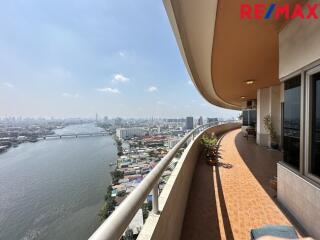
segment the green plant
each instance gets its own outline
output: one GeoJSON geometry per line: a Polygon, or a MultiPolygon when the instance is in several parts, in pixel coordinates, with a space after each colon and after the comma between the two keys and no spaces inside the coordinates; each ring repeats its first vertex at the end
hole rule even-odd
{"type": "Polygon", "coordinates": [[[145,203],[142,205],[143,217],[144,223],[147,218],[148,218],[149,214],[149,213],[152,209],[152,203],[151,201],[147,201],[149,202],[145,203]]]}
{"type": "Polygon", "coordinates": [[[124,177],[124,173],[123,172],[116,169],[115,170],[111,172],[112,180],[113,183],[115,184],[119,183],[117,182],[124,177]]]}
{"type": "Polygon", "coordinates": [[[100,210],[99,214],[98,214],[101,220],[102,221],[106,219],[114,210],[116,206],[116,202],[114,197],[112,197],[112,187],[111,185],[107,188],[107,192],[105,196],[105,201],[103,206],[100,210]]]}
{"type": "Polygon", "coordinates": [[[271,139],[271,140],[273,143],[277,143],[277,133],[275,129],[274,128],[272,121],[271,115],[269,114],[264,117],[264,126],[266,130],[267,131],[269,132],[271,139]]]}
{"type": "Polygon", "coordinates": [[[108,197],[105,202],[103,206],[100,210],[99,214],[98,214],[101,220],[102,221],[108,218],[115,209],[116,205],[116,202],[114,198],[112,197],[108,197]]]}
{"type": "Polygon", "coordinates": [[[205,155],[207,160],[207,164],[211,166],[216,166],[219,160],[219,155],[217,146],[218,140],[214,134],[212,134],[210,135],[205,133],[202,137],[201,139],[201,143],[204,147],[205,151],[205,155]]]}
{"type": "Polygon", "coordinates": [[[206,151],[207,154],[212,155],[213,153],[214,148],[217,143],[218,140],[217,139],[215,135],[213,134],[210,135],[206,133],[202,136],[201,141],[201,143],[204,147],[206,151]]]}

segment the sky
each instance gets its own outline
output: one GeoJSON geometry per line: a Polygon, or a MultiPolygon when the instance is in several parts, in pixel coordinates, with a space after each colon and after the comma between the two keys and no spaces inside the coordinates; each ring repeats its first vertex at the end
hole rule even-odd
{"type": "Polygon", "coordinates": [[[29,117],[95,117],[97,112],[99,116],[118,117],[175,117],[196,116],[230,118],[239,116],[239,112],[219,108],[206,102],[194,86],[187,72],[179,52],[171,27],[161,0],[18,0],[0,2],[0,117],[16,116],[29,117]]]}

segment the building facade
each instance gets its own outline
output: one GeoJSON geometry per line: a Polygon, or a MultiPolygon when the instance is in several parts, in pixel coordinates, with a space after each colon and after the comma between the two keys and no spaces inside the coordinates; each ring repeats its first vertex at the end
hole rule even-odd
{"type": "Polygon", "coordinates": [[[193,117],[187,117],[186,120],[185,129],[190,130],[194,128],[194,122],[193,117]]]}
{"type": "Polygon", "coordinates": [[[146,135],[146,130],[143,128],[120,128],[116,129],[116,136],[120,139],[128,139],[134,137],[141,137],[146,135]]]}

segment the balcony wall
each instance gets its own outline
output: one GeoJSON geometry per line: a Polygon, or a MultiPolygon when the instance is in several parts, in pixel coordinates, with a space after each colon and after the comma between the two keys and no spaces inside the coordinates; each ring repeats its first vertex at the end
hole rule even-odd
{"type": "MultiPolygon", "coordinates": [[[[190,188],[196,163],[200,156],[203,149],[200,143],[201,135],[197,136],[191,144],[187,147],[169,179],[159,198],[160,215],[150,214],[144,227],[139,235],[138,240],[145,240],[149,239],[156,240],[173,240],[180,239],[181,230],[183,225],[184,217],[190,188]]],[[[231,123],[217,126],[207,130],[208,133],[214,133],[217,135],[223,134],[225,132],[239,128],[242,125],[239,123],[231,123]]]]}
{"type": "Polygon", "coordinates": [[[310,235],[316,239],[320,239],[320,197],[320,189],[315,185],[307,181],[303,178],[287,168],[281,164],[278,164],[277,170],[278,174],[278,199],[282,204],[298,221],[310,235]]]}

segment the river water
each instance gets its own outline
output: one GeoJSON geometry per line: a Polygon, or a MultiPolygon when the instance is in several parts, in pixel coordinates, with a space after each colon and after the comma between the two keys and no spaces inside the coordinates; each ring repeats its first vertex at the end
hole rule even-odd
{"type": "MultiPolygon", "coordinates": [[[[0,240],[34,240],[38,239],[55,240],[78,240],[87,239],[99,225],[98,213],[103,201],[107,186],[111,182],[109,162],[116,162],[117,152],[112,137],[108,136],[90,137],[63,139],[45,140],[34,143],[21,144],[16,148],[12,148],[7,152],[0,155],[0,240]]],[[[56,131],[56,134],[88,132],[98,132],[102,130],[93,124],[73,125],[56,131]]]]}

